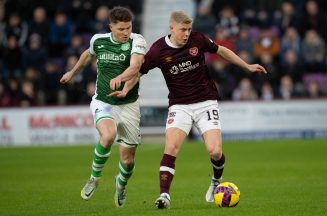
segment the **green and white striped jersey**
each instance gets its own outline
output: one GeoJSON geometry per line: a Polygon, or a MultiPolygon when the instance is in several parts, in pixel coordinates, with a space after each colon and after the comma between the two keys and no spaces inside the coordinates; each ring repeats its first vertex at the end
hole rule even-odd
{"type": "MultiPolygon", "coordinates": [[[[109,97],[107,95],[112,92],[109,85],[111,79],[112,79],[123,73],[130,65],[130,59],[132,54],[136,54],[145,55],[146,49],[146,42],[142,35],[138,34],[132,33],[128,42],[124,43],[119,43],[114,41],[111,33],[107,33],[103,34],[96,34],[91,38],[89,51],[91,55],[96,56],[97,62],[97,76],[95,96],[94,94],[93,98],[109,104],[116,105],[131,103],[137,100],[139,96],[139,83],[136,84],[128,93],[125,98],[109,97]]],[[[123,82],[119,90],[123,89],[125,83],[123,82]]]]}

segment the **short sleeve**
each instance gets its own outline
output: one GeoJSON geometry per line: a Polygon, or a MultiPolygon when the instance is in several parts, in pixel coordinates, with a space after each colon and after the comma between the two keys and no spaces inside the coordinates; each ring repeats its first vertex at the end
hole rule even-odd
{"type": "Polygon", "coordinates": [[[97,36],[98,35],[95,35],[91,38],[90,43],[89,51],[91,55],[95,55],[94,46],[94,41],[96,40],[97,36]]]}
{"type": "Polygon", "coordinates": [[[145,55],[146,51],[146,47],[147,45],[145,40],[143,36],[139,34],[132,34],[133,40],[131,54],[135,54],[136,52],[136,54],[145,55]]]}
{"type": "Polygon", "coordinates": [[[202,44],[203,42],[203,47],[205,52],[214,53],[216,53],[219,47],[214,41],[201,33],[198,33],[201,38],[202,44]]]}

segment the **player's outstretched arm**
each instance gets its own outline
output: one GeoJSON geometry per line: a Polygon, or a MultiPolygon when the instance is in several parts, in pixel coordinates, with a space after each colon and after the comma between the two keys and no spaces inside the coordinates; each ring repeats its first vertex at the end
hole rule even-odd
{"type": "Polygon", "coordinates": [[[121,74],[110,81],[110,88],[113,90],[117,89],[120,87],[121,83],[129,80],[135,77],[140,69],[142,64],[144,60],[144,55],[140,54],[134,54],[131,56],[130,65],[122,74],[121,74]]]}
{"type": "Polygon", "coordinates": [[[134,87],[139,80],[142,75],[143,74],[139,73],[136,75],[131,79],[126,82],[123,89],[120,91],[116,91],[109,94],[106,96],[112,97],[112,96],[116,97],[121,98],[125,97],[130,90],[134,87]]]}
{"type": "Polygon", "coordinates": [[[244,61],[232,51],[227,48],[223,46],[219,46],[217,53],[219,55],[228,61],[250,72],[255,72],[267,74],[267,72],[264,67],[258,64],[248,64],[244,61]]]}
{"type": "Polygon", "coordinates": [[[92,56],[89,52],[89,51],[87,48],[81,55],[78,61],[71,70],[65,73],[60,80],[60,83],[64,84],[68,82],[72,79],[74,75],[82,70],[91,62],[93,57],[92,56]]]}

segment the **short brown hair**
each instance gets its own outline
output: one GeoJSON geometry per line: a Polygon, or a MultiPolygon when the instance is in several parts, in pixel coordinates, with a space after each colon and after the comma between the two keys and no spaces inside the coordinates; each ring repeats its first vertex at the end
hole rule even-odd
{"type": "Polygon", "coordinates": [[[193,22],[193,20],[188,14],[183,11],[175,11],[171,13],[170,22],[174,22],[184,24],[189,24],[193,22]]]}
{"type": "Polygon", "coordinates": [[[117,6],[110,10],[109,17],[109,22],[115,24],[119,22],[129,22],[133,20],[133,13],[127,8],[119,6],[117,6]]]}

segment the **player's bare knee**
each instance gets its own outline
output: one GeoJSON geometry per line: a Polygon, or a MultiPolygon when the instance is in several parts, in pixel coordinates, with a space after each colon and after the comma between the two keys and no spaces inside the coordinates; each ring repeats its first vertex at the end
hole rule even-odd
{"type": "Polygon", "coordinates": [[[134,166],[134,159],[132,158],[124,158],[126,159],[122,159],[121,161],[125,166],[125,167],[129,168],[134,166]]]}
{"type": "Polygon", "coordinates": [[[103,147],[107,147],[111,146],[115,139],[115,137],[109,134],[102,134],[100,138],[102,142],[101,143],[105,146],[103,147]]]}
{"type": "Polygon", "coordinates": [[[174,144],[168,144],[167,146],[166,144],[165,153],[166,153],[170,155],[176,156],[179,150],[179,146],[174,144]]]}
{"type": "Polygon", "coordinates": [[[210,156],[210,158],[215,159],[213,160],[218,160],[222,157],[222,153],[221,149],[209,149],[208,152],[210,156]]]}

